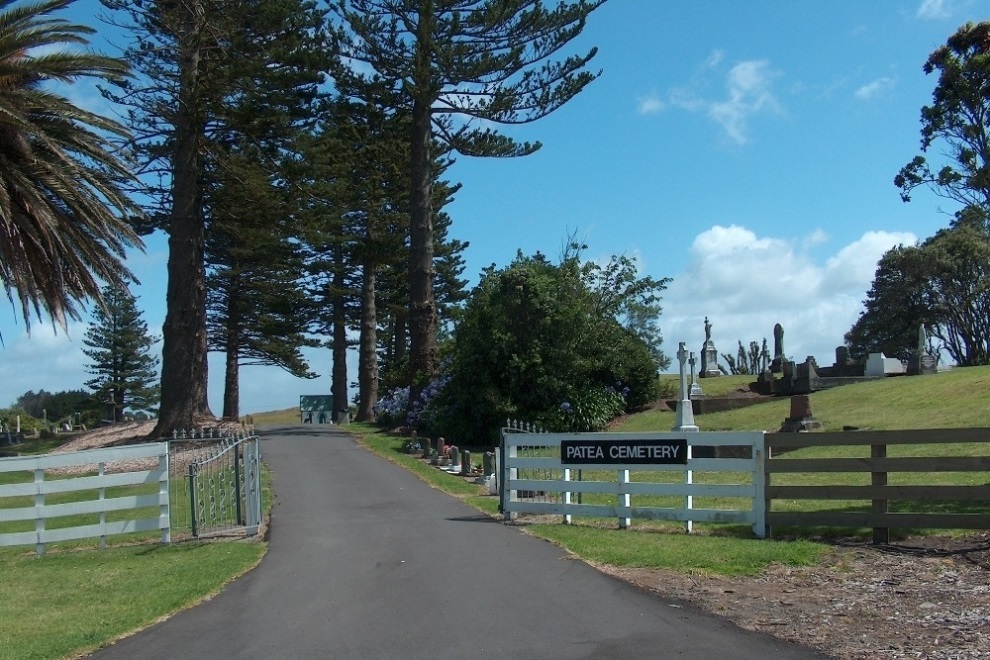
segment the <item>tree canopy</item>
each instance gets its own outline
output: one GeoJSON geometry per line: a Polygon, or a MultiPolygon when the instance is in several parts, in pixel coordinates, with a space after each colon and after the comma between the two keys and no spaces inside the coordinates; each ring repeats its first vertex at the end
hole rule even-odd
{"type": "Polygon", "coordinates": [[[939,78],[933,94],[933,103],[921,109],[921,151],[926,154],[935,144],[942,148],[948,161],[939,167],[928,162],[926,156],[920,154],[900,170],[894,181],[905,201],[909,201],[912,192],[919,186],[927,186],[940,195],[958,202],[962,206],[961,214],[967,214],[971,221],[975,214],[986,227],[990,228],[990,115],[990,22],[970,23],[961,27],[940,47],[930,55],[924,66],[925,73],[939,72],[939,78]]]}
{"type": "Polygon", "coordinates": [[[437,312],[433,290],[434,248],[433,143],[436,138],[461,154],[476,156],[519,156],[535,152],[540,143],[519,143],[491,128],[491,124],[519,124],[535,121],[557,110],[599,75],[584,69],[597,50],[556,60],[551,59],[584,29],[588,15],[606,0],[564,1],[549,9],[542,0],[403,0],[385,3],[374,0],[337,0],[331,4],[340,21],[336,35],[340,64],[333,73],[339,91],[379,106],[410,113],[411,195],[409,294],[410,366],[417,388],[434,374],[437,364],[437,312]]]}
{"type": "Polygon", "coordinates": [[[539,423],[549,430],[596,431],[616,415],[652,401],[658,394],[658,363],[646,342],[621,324],[616,314],[630,303],[649,299],[655,301],[668,282],[636,277],[633,263],[615,259],[611,263],[625,263],[621,284],[613,277],[602,277],[600,266],[581,263],[577,251],[571,251],[556,265],[540,254],[525,258],[521,253],[504,269],[487,268],[470,297],[455,330],[447,384],[439,397],[438,430],[463,442],[490,441],[508,416],[539,423]]]}

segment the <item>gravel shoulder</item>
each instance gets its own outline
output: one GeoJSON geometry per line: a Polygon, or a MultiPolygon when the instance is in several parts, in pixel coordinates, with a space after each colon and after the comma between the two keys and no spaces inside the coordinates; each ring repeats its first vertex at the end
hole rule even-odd
{"type": "Polygon", "coordinates": [[[915,537],[896,544],[877,546],[863,542],[847,542],[831,547],[820,564],[809,567],[774,566],[757,578],[690,575],[663,570],[601,566],[597,568],[672,602],[682,601],[731,620],[744,629],[759,631],[821,650],[834,657],[845,659],[906,658],[954,659],[990,658],[990,533],[959,537],[915,537]]]}

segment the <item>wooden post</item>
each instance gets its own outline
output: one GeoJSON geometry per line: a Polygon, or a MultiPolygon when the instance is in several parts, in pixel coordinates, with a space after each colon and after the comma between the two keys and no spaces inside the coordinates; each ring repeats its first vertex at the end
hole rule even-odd
{"type": "MultiPolygon", "coordinates": [[[[873,544],[885,544],[889,542],[889,528],[885,527],[878,527],[874,525],[873,530],[873,544]]],[[[871,484],[875,487],[887,486],[887,472],[883,471],[873,471],[871,474],[871,484]]],[[[882,514],[888,513],[888,501],[885,499],[872,499],[872,511],[873,515],[882,514]]],[[[878,459],[886,458],[887,454],[887,449],[886,445],[871,445],[871,459],[878,459]]]]}

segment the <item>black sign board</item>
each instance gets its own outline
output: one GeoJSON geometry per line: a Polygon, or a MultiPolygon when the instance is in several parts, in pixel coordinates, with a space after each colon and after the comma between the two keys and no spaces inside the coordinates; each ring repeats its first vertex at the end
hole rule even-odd
{"type": "Polygon", "coordinates": [[[670,440],[561,440],[561,464],[576,464],[687,464],[687,443],[686,439],[674,439],[670,440]]]}

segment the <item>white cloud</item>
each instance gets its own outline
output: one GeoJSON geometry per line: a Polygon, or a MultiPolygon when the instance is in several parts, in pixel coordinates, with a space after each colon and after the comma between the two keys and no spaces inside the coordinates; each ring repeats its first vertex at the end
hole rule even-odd
{"type": "Polygon", "coordinates": [[[888,77],[882,77],[858,88],[854,94],[857,99],[864,100],[872,100],[882,96],[887,92],[893,89],[895,85],[895,80],[888,77]]]}
{"type": "MultiPolygon", "coordinates": [[[[725,85],[727,96],[723,99],[706,98],[698,91],[706,86],[705,80],[696,80],[689,86],[672,89],[668,96],[668,103],[678,108],[692,112],[703,112],[720,125],[730,140],[741,146],[749,141],[749,123],[756,116],[767,114],[779,115],[783,113],[782,107],[773,91],[773,81],[781,74],[772,69],[768,60],[747,60],[735,64],[726,75],[725,85]]],[[[704,63],[704,71],[714,71],[725,57],[721,51],[715,51],[704,63]]]]}
{"type": "Polygon", "coordinates": [[[722,125],[729,137],[738,144],[745,144],[748,140],[747,133],[749,120],[755,115],[765,112],[778,114],[782,111],[779,104],[771,89],[771,82],[778,75],[769,68],[769,61],[741,61],[730,70],[727,80],[729,98],[724,101],[712,103],[709,109],[709,115],[722,125]]]}
{"type": "Polygon", "coordinates": [[[946,18],[950,16],[949,6],[949,0],[922,0],[917,12],[917,17],[928,20],[946,18]]]}
{"type": "Polygon", "coordinates": [[[716,48],[709,56],[704,63],[705,68],[715,68],[723,61],[725,56],[724,51],[717,49],[716,48]]]}
{"type": "Polygon", "coordinates": [[[82,342],[87,326],[83,323],[75,322],[68,325],[68,334],[59,329],[56,333],[50,323],[40,322],[33,325],[30,337],[21,327],[15,334],[8,326],[4,328],[4,346],[0,348],[0,407],[7,407],[23,394],[29,391],[46,390],[50,392],[85,389],[84,383],[91,377],[86,371],[87,358],[82,352],[82,342]]]}
{"type": "Polygon", "coordinates": [[[658,97],[656,93],[651,93],[649,96],[639,99],[638,108],[639,114],[654,114],[663,110],[665,106],[662,100],[658,97]]]}
{"type": "Polygon", "coordinates": [[[843,337],[862,310],[862,301],[872,281],[877,262],[885,251],[900,243],[910,244],[917,240],[913,234],[870,231],[823,260],[805,251],[804,246],[821,245],[826,238],[821,229],[798,239],[758,235],[745,227],[717,225],[699,234],[692,244],[690,261],[686,271],[676,275],[664,298],[663,323],[667,353],[673,355],[679,341],[686,341],[690,350],[699,351],[704,339],[704,319],[707,315],[713,325],[713,338],[720,353],[735,354],[739,339],[746,345],[753,340],[772,339],[773,324],[780,323],[786,330],[785,352],[799,361],[812,354],[822,366],[833,364],[835,347],[843,344],[843,337]]]}

